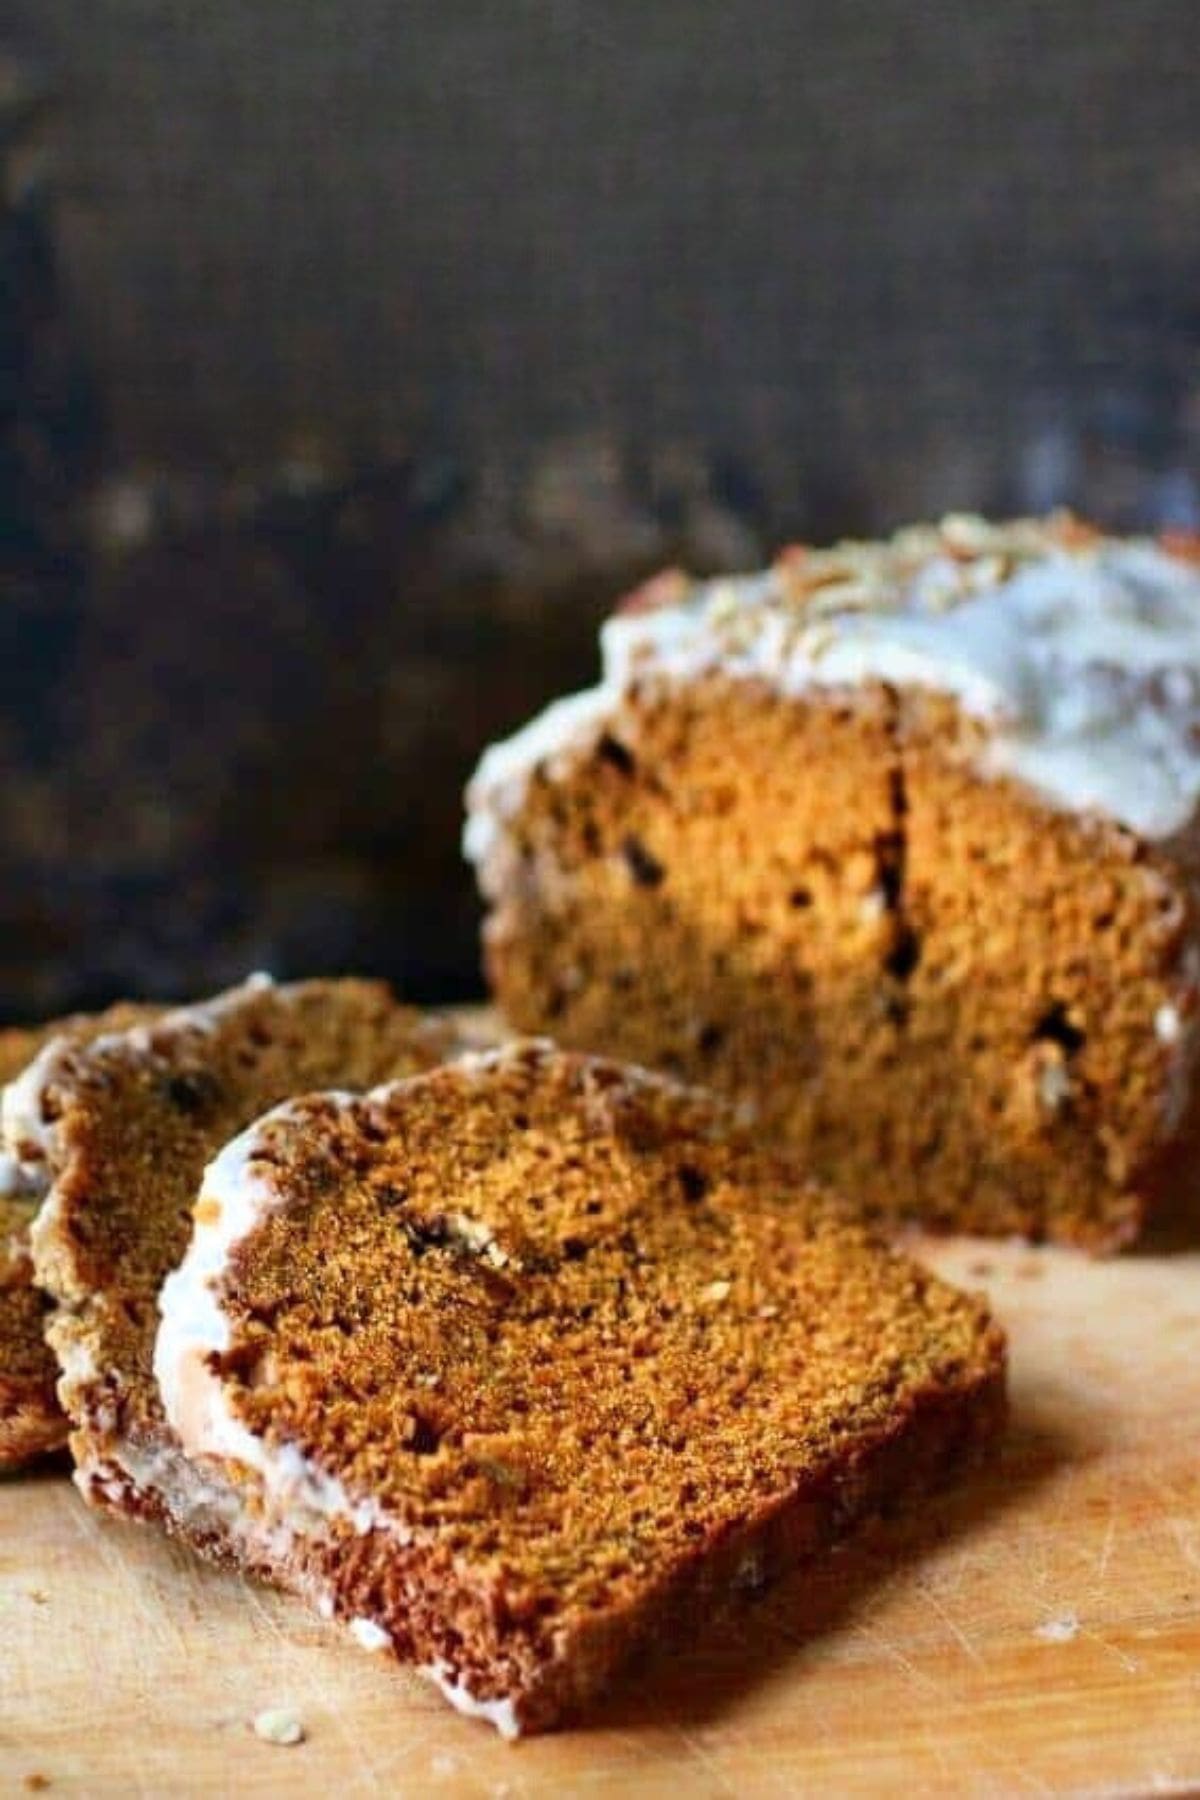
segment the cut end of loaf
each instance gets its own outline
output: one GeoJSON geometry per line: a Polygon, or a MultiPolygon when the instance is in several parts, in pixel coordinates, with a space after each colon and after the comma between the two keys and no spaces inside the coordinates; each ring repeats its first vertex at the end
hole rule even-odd
{"type": "Polygon", "coordinates": [[[712,1085],[872,1212],[938,1226],[1117,1248],[1176,1200],[1195,1133],[1200,967],[1193,782],[1200,675],[1200,572],[1192,558],[1061,522],[1000,527],[951,521],[880,544],[790,555],[766,578],[660,594],[613,624],[603,685],[576,708],[487,753],[471,790],[469,836],[488,904],[485,958],[497,999],[509,1022],[584,1049],[630,1058],[712,1085]],[[1139,831],[1137,809],[1088,785],[1092,774],[1118,771],[1137,789],[1177,797],[1168,835],[1139,831]],[[921,650],[922,662],[866,655],[872,637],[921,650]]]}

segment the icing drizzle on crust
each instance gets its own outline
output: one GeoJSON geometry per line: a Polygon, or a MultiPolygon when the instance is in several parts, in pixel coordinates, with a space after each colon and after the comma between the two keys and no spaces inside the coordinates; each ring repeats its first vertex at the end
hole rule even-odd
{"type": "MultiPolygon", "coordinates": [[[[419,1076],[386,1084],[363,1096],[337,1091],[301,1097],[275,1107],[226,1146],[206,1168],[193,1214],[193,1235],[181,1264],[164,1281],[158,1300],[160,1319],[152,1365],[166,1417],[188,1457],[239,1464],[275,1514],[348,1522],[359,1536],[379,1527],[404,1533],[405,1527],[385,1515],[369,1497],[353,1498],[342,1484],[289,1441],[264,1439],[249,1430],[231,1406],[213,1362],[233,1347],[229,1321],[221,1303],[221,1285],[236,1252],[287,1199],[272,1182],[270,1152],[274,1131],[320,1107],[325,1111],[389,1102],[419,1076]]],[[[546,1040],[534,1040],[461,1054],[454,1061],[459,1079],[479,1078],[508,1061],[554,1049],[546,1040]]],[[[631,1068],[625,1078],[636,1084],[673,1087],[669,1079],[631,1068]]],[[[476,1243],[485,1258],[494,1246],[476,1243]]]]}
{"type": "MultiPolygon", "coordinates": [[[[347,1520],[360,1535],[380,1523],[377,1510],[369,1500],[353,1501],[340,1481],[321,1470],[288,1442],[269,1447],[244,1426],[229,1406],[211,1360],[231,1348],[230,1328],[219,1301],[219,1284],[235,1250],[282,1202],[261,1159],[273,1125],[298,1115],[305,1102],[284,1102],[225,1147],[206,1170],[194,1214],[193,1237],[182,1263],[165,1281],[158,1297],[161,1322],[155,1345],[154,1370],[167,1419],[189,1457],[243,1465],[273,1510],[318,1521],[347,1520]]],[[[324,1097],[332,1105],[350,1104],[351,1095],[334,1092],[324,1097]]]]}
{"type": "Polygon", "coordinates": [[[487,750],[470,785],[464,850],[489,894],[498,884],[489,864],[535,770],[554,776],[592,747],[634,686],[647,678],[685,684],[713,674],[764,682],[786,695],[876,683],[945,693],[987,728],[979,773],[1018,779],[1056,808],[1101,813],[1148,838],[1164,838],[1186,825],[1200,799],[1200,566],[1194,546],[1109,537],[1064,516],[999,525],[952,515],[937,525],[911,528],[882,543],[845,543],[827,550],[793,549],[762,574],[699,583],[673,573],[640,590],[601,630],[602,680],[596,688],[555,704],[512,738],[487,750]]]}
{"type": "Polygon", "coordinates": [[[522,1735],[522,1726],[512,1699],[482,1700],[473,1695],[467,1686],[457,1679],[452,1669],[445,1662],[419,1666],[417,1672],[435,1685],[446,1700],[461,1715],[491,1724],[505,1741],[514,1741],[522,1735]]]}

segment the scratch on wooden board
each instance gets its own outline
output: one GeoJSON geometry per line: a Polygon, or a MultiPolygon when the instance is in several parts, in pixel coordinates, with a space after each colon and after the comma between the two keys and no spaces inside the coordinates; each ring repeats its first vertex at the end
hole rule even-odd
{"type": "Polygon", "coordinates": [[[1062,1605],[1033,1630],[1033,1635],[1044,1643],[1057,1645],[1070,1643],[1082,1637],[1097,1645],[1116,1661],[1127,1673],[1136,1674],[1141,1672],[1141,1662],[1105,1636],[1102,1631],[1082,1623],[1075,1608],[1062,1605]]]}
{"type": "Polygon", "coordinates": [[[983,1658],[966,1633],[953,1617],[949,1610],[925,1582],[921,1582],[918,1589],[923,1599],[941,1620],[966,1657],[978,1668],[982,1669],[984,1665],[983,1658]]]}
{"type": "Polygon", "coordinates": [[[925,1694],[941,1699],[945,1698],[942,1684],[923,1672],[891,1641],[859,1621],[852,1628],[855,1635],[861,1638],[885,1658],[895,1664],[918,1690],[925,1694]]]}
{"type": "MultiPolygon", "coordinates": [[[[892,1642],[859,1623],[853,1629],[869,1642],[889,1660],[899,1667],[918,1691],[958,1710],[958,1704],[948,1695],[944,1685],[922,1671],[892,1642]]],[[[995,1747],[975,1743],[972,1747],[975,1755],[995,1769],[1003,1780],[1003,1793],[1012,1792],[1016,1781],[1028,1793],[1050,1796],[1054,1789],[1021,1762],[1015,1760],[995,1747]]],[[[941,1748],[931,1734],[932,1727],[922,1727],[922,1738],[934,1751],[938,1762],[942,1762],[941,1748]]],[[[971,1659],[981,1669],[985,1667],[976,1652],[971,1659]]]]}
{"type": "Polygon", "coordinates": [[[1079,1629],[1080,1635],[1094,1642],[1113,1658],[1127,1673],[1136,1674],[1141,1672],[1141,1661],[1123,1650],[1097,1630],[1081,1624],[1079,1629]]]}
{"type": "Polygon", "coordinates": [[[1110,1500],[1107,1527],[1097,1562],[1096,1573],[1097,1578],[1101,1583],[1105,1580],[1117,1532],[1117,1511],[1114,1503],[1110,1500]]]}
{"type": "Polygon", "coordinates": [[[270,1607],[265,1604],[263,1596],[254,1580],[246,1575],[238,1579],[238,1587],[247,1605],[258,1622],[265,1626],[269,1634],[280,1642],[290,1653],[294,1650],[294,1646],[281,1626],[270,1607]]]}
{"type": "Polygon", "coordinates": [[[114,1575],[130,1597],[135,1610],[145,1622],[154,1641],[170,1643],[179,1650],[186,1650],[186,1639],[170,1608],[155,1603],[155,1596],[150,1592],[146,1574],[133,1566],[120,1539],[124,1527],[91,1513],[73,1489],[64,1495],[66,1513],[74,1532],[114,1575]]]}
{"type": "MultiPolygon", "coordinates": [[[[976,1739],[971,1744],[972,1760],[978,1762],[980,1775],[985,1771],[996,1771],[998,1786],[990,1790],[1005,1798],[1018,1790],[1039,1796],[1052,1797],[1056,1791],[1052,1784],[1039,1775],[1022,1760],[1010,1754],[993,1743],[987,1745],[976,1739]]],[[[973,1782],[972,1792],[987,1792],[973,1782]]],[[[931,1724],[929,1730],[937,1729],[931,1724]]]]}
{"type": "MultiPolygon", "coordinates": [[[[1027,1792],[1051,1800],[1056,1791],[1053,1785],[1036,1774],[1027,1767],[1002,1754],[998,1756],[993,1752],[993,1757],[1000,1769],[1010,1777],[1016,1777],[1027,1792]]],[[[1011,1791],[1006,1782],[1005,1786],[1000,1790],[1001,1794],[1011,1791]]]]}
{"type": "Polygon", "coordinates": [[[946,1746],[939,1737],[936,1726],[930,1721],[924,1719],[919,1726],[919,1737],[940,1773],[944,1775],[954,1774],[953,1762],[957,1760],[951,1758],[946,1746]]]}
{"type": "Polygon", "coordinates": [[[677,1726],[677,1737],[684,1750],[716,1783],[716,1791],[728,1796],[730,1800],[737,1800],[739,1790],[698,1738],[685,1728],[677,1726]]]}
{"type": "Polygon", "coordinates": [[[1190,1571],[1200,1570],[1200,1547],[1197,1543],[1197,1538],[1200,1534],[1200,1526],[1196,1521],[1173,1514],[1166,1514],[1163,1518],[1163,1525],[1174,1542],[1181,1560],[1190,1571]]]}

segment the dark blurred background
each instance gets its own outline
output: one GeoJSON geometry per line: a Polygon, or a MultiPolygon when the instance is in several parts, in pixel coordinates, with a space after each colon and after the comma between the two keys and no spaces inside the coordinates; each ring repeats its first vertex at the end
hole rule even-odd
{"type": "Polygon", "coordinates": [[[187,993],[266,965],[280,972],[353,966],[389,973],[417,998],[464,998],[477,990],[475,899],[458,855],[459,789],[480,747],[553,694],[591,678],[596,623],[625,584],[669,560],[708,570],[751,564],[784,537],[874,530],[953,507],[1002,512],[1071,503],[1117,525],[1200,524],[1200,17],[1190,0],[993,0],[987,7],[914,0],[592,0],[352,0],[8,0],[0,19],[0,1016],[41,1013],[123,992],[187,993]]]}

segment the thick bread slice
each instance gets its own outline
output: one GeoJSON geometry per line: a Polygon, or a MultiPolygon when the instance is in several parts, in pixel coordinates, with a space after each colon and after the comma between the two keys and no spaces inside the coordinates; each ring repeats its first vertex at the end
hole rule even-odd
{"type": "MultiPolygon", "coordinates": [[[[60,1448],[66,1441],[67,1423],[55,1396],[57,1365],[44,1335],[46,1303],[34,1285],[28,1229],[44,1194],[44,1170],[36,1164],[23,1164],[0,1148],[0,1471],[15,1468],[60,1448]]],[[[79,1044],[152,1015],[151,1009],[119,1005],[100,1015],[75,1015],[35,1028],[0,1031],[0,1085],[17,1084],[49,1044],[64,1040],[79,1044]]]]}
{"type": "Polygon", "coordinates": [[[168,1414],[198,1467],[237,1487],[277,1573],[351,1625],[359,1640],[418,1664],[455,1705],[515,1736],[575,1712],[629,1655],[723,1595],[827,1544],[863,1513],[923,1489],[995,1434],[1003,1409],[1004,1340],[982,1307],[885,1248],[787,1164],[730,1137],[718,1104],[666,1079],[533,1042],[477,1056],[358,1098],[316,1095],[280,1108],[229,1146],[207,1171],[188,1257],[163,1288],[155,1365],[168,1414]]]}
{"type": "Polygon", "coordinates": [[[225,1142],[280,1099],[318,1087],[366,1088],[383,1079],[434,1065],[462,1043],[453,1025],[399,1006],[381,984],[357,981],[317,981],[279,988],[261,977],[209,1003],[181,1008],[154,1022],[85,1046],[60,1045],[44,1055],[6,1120],[10,1150],[26,1161],[42,1157],[52,1185],[31,1233],[36,1279],[55,1302],[47,1332],[62,1371],[57,1393],[70,1420],[78,1486],[90,1500],[122,1513],[160,1519],[215,1554],[230,1552],[221,1492],[192,1481],[163,1416],[151,1370],[158,1288],[187,1248],[190,1215],[204,1167],[225,1142]]]}
{"type": "Polygon", "coordinates": [[[671,576],[651,584],[603,627],[603,680],[486,752],[469,790],[466,845],[490,909],[485,934],[488,973],[509,1026],[661,1069],[729,1095],[819,1176],[883,1219],[1114,1249],[1193,1205],[1200,1140],[1200,563],[1195,542],[1111,538],[1064,518],[996,526],[954,517],[881,543],[789,552],[761,575],[702,583],[671,576]]]}

